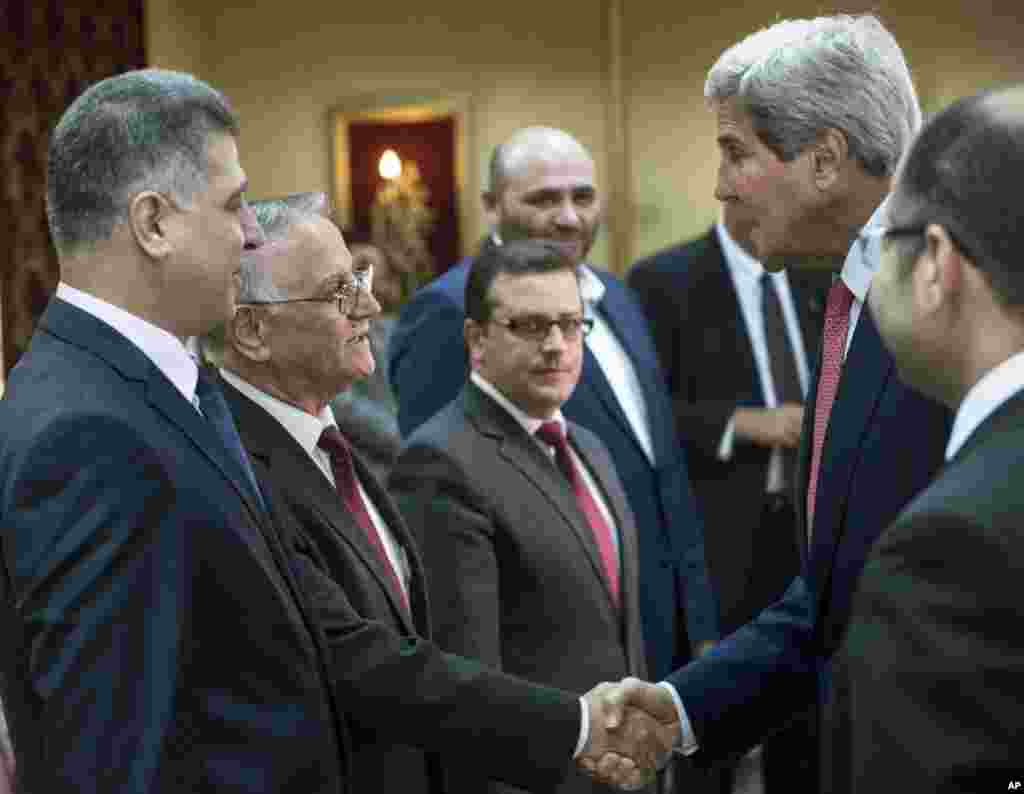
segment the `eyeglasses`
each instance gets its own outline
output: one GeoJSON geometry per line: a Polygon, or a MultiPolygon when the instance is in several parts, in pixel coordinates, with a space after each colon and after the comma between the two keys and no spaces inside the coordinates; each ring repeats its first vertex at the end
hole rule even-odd
{"type": "Polygon", "coordinates": [[[553,327],[558,327],[564,339],[568,341],[573,341],[586,336],[593,330],[594,320],[589,317],[565,316],[555,319],[539,315],[529,315],[510,319],[505,320],[491,319],[492,322],[507,329],[514,335],[526,341],[540,343],[547,339],[553,327]]]}
{"type": "Polygon", "coordinates": [[[357,310],[360,292],[365,292],[369,295],[372,291],[373,273],[373,265],[369,264],[363,269],[353,273],[351,281],[344,283],[332,295],[321,297],[296,298],[276,300],[253,300],[237,301],[241,305],[274,305],[305,302],[336,303],[340,314],[344,316],[350,316],[357,310]]]}

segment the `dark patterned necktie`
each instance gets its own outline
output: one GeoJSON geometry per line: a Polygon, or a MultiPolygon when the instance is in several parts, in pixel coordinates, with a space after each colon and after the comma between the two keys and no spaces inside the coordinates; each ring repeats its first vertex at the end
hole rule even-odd
{"type": "Polygon", "coordinates": [[[324,428],[317,445],[329,455],[335,480],[335,486],[345,505],[363,530],[387,572],[391,585],[408,612],[409,604],[394,567],[388,557],[380,535],[373,522],[358,486],[351,453],[348,442],[335,425],[324,428]]]}
{"type": "MultiPolygon", "coordinates": [[[[803,397],[797,370],[795,353],[791,346],[776,281],[769,272],[764,272],[761,278],[761,304],[767,350],[777,404],[790,403],[803,403],[803,397]]],[[[797,448],[783,447],[781,451],[783,466],[783,492],[787,492],[794,479],[797,456],[797,448]]]]}

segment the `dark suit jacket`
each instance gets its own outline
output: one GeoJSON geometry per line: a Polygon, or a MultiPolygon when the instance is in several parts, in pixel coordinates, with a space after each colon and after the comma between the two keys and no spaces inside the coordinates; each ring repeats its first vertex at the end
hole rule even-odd
{"type": "MultiPolygon", "coordinates": [[[[595,269],[607,291],[598,309],[633,361],[646,400],[657,465],[651,466],[595,357],[585,345],[582,377],[570,400],[562,407],[566,418],[594,432],[612,455],[639,529],[639,572],[644,585],[640,596],[648,669],[652,677],[660,677],[690,657],[690,644],[717,638],[717,610],[706,571],[701,525],[687,477],[685,454],[677,439],[671,406],[644,316],[634,296],[617,278],[595,269]]],[[[457,396],[468,375],[462,331],[464,319],[464,290],[471,259],[465,260],[419,292],[403,309],[390,346],[389,371],[399,404],[399,424],[405,437],[457,396]]]]}
{"type": "Polygon", "coordinates": [[[849,628],[836,665],[836,681],[835,792],[921,791],[954,792],[1004,791],[1024,774],[1024,727],[1020,708],[1024,700],[1024,638],[1018,629],[1022,620],[1021,584],[1024,573],[1024,396],[1019,392],[980,425],[931,486],[913,501],[881,536],[870,553],[855,597],[849,628]]]}
{"type": "MultiPolygon", "coordinates": [[[[499,404],[470,382],[457,400],[417,430],[405,444],[388,481],[423,551],[439,644],[446,650],[475,658],[510,673],[564,689],[584,692],[603,681],[616,681],[628,675],[646,677],[639,612],[636,527],[609,455],[594,435],[570,423],[568,439],[595,477],[613,515],[620,539],[620,611],[613,604],[593,532],[576,503],[570,484],[540,444],[499,404]]],[[[461,781],[453,791],[480,792],[488,775],[488,760],[466,758],[459,763],[461,781]]],[[[609,790],[577,775],[556,790],[564,794],[609,790]]]]}
{"type": "Polygon", "coordinates": [[[296,575],[316,618],[319,637],[329,650],[329,672],[343,709],[343,729],[352,736],[350,765],[353,792],[440,792],[439,761],[422,750],[450,753],[457,760],[467,755],[488,759],[495,776],[524,785],[551,785],[566,775],[579,730],[580,708],[570,692],[538,687],[441,652],[432,642],[422,565],[416,547],[393,503],[357,453],[354,458],[361,482],[405,553],[410,569],[411,617],[389,587],[382,562],[330,484],[304,450],[273,416],[226,383],[224,389],[264,490],[273,496],[274,519],[292,556],[296,575]]]}
{"type": "MultiPolygon", "coordinates": [[[[949,411],[906,387],[897,377],[893,360],[884,347],[867,307],[861,314],[845,364],[824,443],[812,546],[802,545],[802,571],[779,601],[718,645],[714,652],[668,677],[679,692],[702,748],[695,761],[709,761],[750,747],[778,728],[796,711],[818,699],[824,704],[828,701],[828,665],[846,625],[853,590],[871,543],[913,497],[925,487],[941,463],[950,425],[949,411]]],[[[801,537],[807,536],[805,510],[813,410],[806,411],[798,469],[796,498],[801,537]]],[[[818,381],[814,376],[806,405],[815,404],[818,381]]]]}
{"type": "Polygon", "coordinates": [[[340,792],[345,791],[344,738],[337,730],[337,706],[324,663],[326,657],[297,594],[276,535],[260,509],[248,479],[209,424],[138,348],[104,322],[59,299],[47,307],[28,350],[11,374],[0,410],[0,513],[2,517],[2,662],[5,678],[3,698],[17,752],[21,790],[34,793],[83,792],[340,792]]]}
{"type": "MultiPolygon", "coordinates": [[[[718,598],[722,631],[728,633],[743,625],[780,596],[799,570],[800,560],[795,525],[784,538],[758,531],[763,509],[770,448],[738,442],[729,461],[720,461],[717,452],[726,426],[737,407],[764,408],[763,392],[750,338],[733,281],[714,226],[703,237],[665,250],[635,264],[628,279],[644,306],[668,383],[676,420],[686,450],[690,478],[704,521],[705,553],[718,598]]],[[[790,272],[789,281],[806,352],[811,362],[820,336],[824,305],[821,293],[811,288],[799,272],[790,272]]]]}

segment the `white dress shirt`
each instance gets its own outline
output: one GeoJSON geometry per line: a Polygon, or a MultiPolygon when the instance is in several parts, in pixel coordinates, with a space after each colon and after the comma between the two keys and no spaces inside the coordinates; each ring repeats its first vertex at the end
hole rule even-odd
{"type": "MultiPolygon", "coordinates": [[[[330,456],[317,445],[324,428],[337,426],[331,407],[326,404],[318,416],[314,416],[271,395],[246,381],[231,371],[221,368],[220,373],[225,380],[264,409],[281,424],[303,449],[332,486],[336,487],[330,456]]],[[[360,480],[358,472],[353,471],[356,482],[370,518],[379,535],[389,561],[395,572],[408,601],[408,591],[409,567],[404,551],[386,524],[360,480]]]]}
{"type": "Polygon", "coordinates": [[[56,297],[88,313],[113,328],[145,354],[190,404],[195,405],[195,393],[198,376],[198,365],[181,340],[169,332],[121,308],[59,281],[56,291],[56,297]]]}
{"type": "Polygon", "coordinates": [[[593,330],[585,339],[585,343],[597,361],[645,454],[652,465],[656,465],[648,410],[642,388],[632,360],[597,308],[606,290],[604,285],[588,266],[580,265],[579,269],[581,297],[584,303],[591,310],[586,313],[595,320],[593,330]]]}
{"type": "MultiPolygon", "coordinates": [[[[738,245],[720,221],[716,226],[724,257],[738,297],[741,312],[751,344],[765,407],[776,408],[778,404],[765,333],[762,298],[764,287],[761,278],[765,271],[761,263],[738,245]]],[[[790,349],[795,353],[795,363],[802,396],[807,394],[809,375],[805,346],[786,271],[769,274],[780,301],[790,349]]],[[[766,492],[775,493],[783,490],[783,464],[781,447],[774,447],[769,462],[765,484],[766,492]]],[[[726,426],[718,450],[718,460],[727,461],[731,459],[735,443],[735,418],[731,417],[726,426]]]]}
{"type": "Polygon", "coordinates": [[[979,426],[1001,406],[1024,388],[1024,351],[1012,356],[999,365],[990,370],[971,387],[960,404],[956,414],[945,454],[947,460],[951,460],[959,451],[979,426]]]}
{"type": "MultiPolygon", "coordinates": [[[[882,226],[881,221],[886,203],[884,200],[873,214],[851,246],[840,275],[855,297],[851,306],[846,349],[847,353],[874,274],[878,270],[880,259],[880,250],[882,226]]],[[[681,731],[680,748],[684,754],[689,755],[699,750],[699,745],[682,701],[674,687],[668,682],[663,681],[659,685],[669,689],[680,717],[681,731]]]]}

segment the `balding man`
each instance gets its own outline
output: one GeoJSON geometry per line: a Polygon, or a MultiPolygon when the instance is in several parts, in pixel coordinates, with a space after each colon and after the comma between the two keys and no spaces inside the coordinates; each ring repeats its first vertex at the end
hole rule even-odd
{"type": "Polygon", "coordinates": [[[868,302],[902,378],[957,412],[941,475],[896,518],[874,545],[859,582],[846,639],[837,659],[837,699],[850,730],[835,733],[837,763],[831,791],[1019,791],[1024,773],[1024,644],[1020,587],[1024,566],[1024,271],[1024,211],[1017,197],[1024,174],[1024,87],[1018,86],[957,101],[929,123],[908,154],[885,212],[881,263],[868,302]]]}
{"type": "MultiPolygon", "coordinates": [[[[584,264],[600,227],[602,202],[592,157],[576,139],[561,130],[532,126],[516,132],[492,154],[488,187],[482,196],[493,230],[484,247],[520,238],[545,238],[556,242],[580,272],[582,294],[595,327],[584,343],[580,383],[562,409],[566,418],[595,433],[609,451],[621,477],[639,532],[640,605],[648,673],[660,677],[717,637],[717,613],[705,566],[701,526],[689,485],[684,454],[677,435],[667,390],[645,319],[635,298],[617,278],[584,264]]],[[[419,292],[403,310],[391,344],[389,370],[398,397],[400,425],[405,436],[456,397],[469,376],[463,335],[464,291],[471,262],[468,258],[419,292]]]]}

